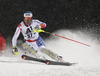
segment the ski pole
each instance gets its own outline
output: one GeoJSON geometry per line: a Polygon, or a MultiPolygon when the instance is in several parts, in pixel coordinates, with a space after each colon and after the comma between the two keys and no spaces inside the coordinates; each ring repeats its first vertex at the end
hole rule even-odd
{"type": "Polygon", "coordinates": [[[55,36],[65,39],[78,43],[83,45],[91,47],[90,45],[77,41],[69,38],[65,37],[55,34],[51,34],[50,32],[45,32],[47,31],[42,30],[42,32],[53,35],[54,36],[55,36]]]}

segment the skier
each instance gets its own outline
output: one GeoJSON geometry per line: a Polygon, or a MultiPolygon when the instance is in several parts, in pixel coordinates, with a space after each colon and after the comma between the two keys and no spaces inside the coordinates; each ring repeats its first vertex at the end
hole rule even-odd
{"type": "Polygon", "coordinates": [[[0,55],[1,55],[5,52],[6,48],[6,44],[5,39],[1,36],[1,32],[0,35],[0,55]]]}
{"type": "Polygon", "coordinates": [[[40,29],[42,29],[46,27],[46,23],[40,21],[36,19],[32,19],[33,14],[29,11],[28,11],[24,13],[24,21],[23,21],[18,25],[14,35],[12,39],[13,51],[12,51],[14,55],[17,55],[18,54],[18,50],[16,45],[17,41],[18,36],[19,38],[20,32],[21,32],[24,37],[25,41],[25,43],[23,45],[25,49],[26,49],[33,54],[33,56],[37,57],[37,58],[41,57],[41,53],[43,53],[49,56],[53,59],[57,61],[61,61],[63,59],[61,58],[63,57],[59,56],[50,50],[46,48],[44,43],[42,39],[39,34],[39,33],[43,31],[40,29]]]}

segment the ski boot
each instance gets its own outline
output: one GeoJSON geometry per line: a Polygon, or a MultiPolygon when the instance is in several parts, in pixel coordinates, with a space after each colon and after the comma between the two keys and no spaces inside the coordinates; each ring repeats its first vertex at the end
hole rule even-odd
{"type": "Polygon", "coordinates": [[[57,55],[55,59],[57,62],[64,62],[63,59],[63,58],[64,57],[60,56],[57,55]]]}

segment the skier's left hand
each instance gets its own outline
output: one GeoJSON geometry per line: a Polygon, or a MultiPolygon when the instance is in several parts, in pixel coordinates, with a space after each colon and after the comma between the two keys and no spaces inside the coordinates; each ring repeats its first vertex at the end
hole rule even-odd
{"type": "Polygon", "coordinates": [[[38,30],[42,28],[40,27],[42,26],[38,25],[33,29],[38,30]]]}
{"type": "Polygon", "coordinates": [[[35,33],[44,32],[44,30],[42,30],[40,25],[38,25],[33,29],[35,33]]]}

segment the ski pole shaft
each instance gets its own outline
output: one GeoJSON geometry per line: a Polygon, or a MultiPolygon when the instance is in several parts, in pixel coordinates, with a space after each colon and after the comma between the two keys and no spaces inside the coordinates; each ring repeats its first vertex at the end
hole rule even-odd
{"type": "Polygon", "coordinates": [[[51,34],[51,35],[59,37],[65,39],[78,43],[83,45],[91,47],[90,45],[77,41],[66,37],[61,36],[56,34],[52,34],[49,32],[43,31],[44,33],[51,34]]]}
{"type": "Polygon", "coordinates": [[[55,34],[55,36],[62,38],[75,42],[83,45],[91,47],[90,46],[90,45],[84,43],[74,40],[68,38],[55,34]]]}

